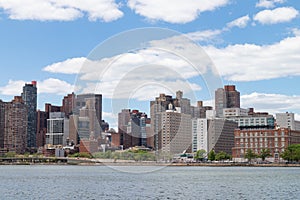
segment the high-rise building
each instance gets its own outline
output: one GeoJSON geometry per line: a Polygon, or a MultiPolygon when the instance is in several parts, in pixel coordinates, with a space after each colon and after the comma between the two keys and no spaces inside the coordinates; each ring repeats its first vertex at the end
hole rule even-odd
{"type": "Polygon", "coordinates": [[[147,146],[147,123],[148,119],[146,114],[137,110],[124,109],[117,115],[119,116],[118,121],[118,131],[120,135],[120,143],[125,149],[130,147],[139,146],[147,146]]]}
{"type": "Polygon", "coordinates": [[[78,129],[79,116],[77,115],[70,115],[69,118],[69,140],[76,145],[79,144],[79,140],[78,129]]]}
{"type": "Polygon", "coordinates": [[[191,121],[191,117],[190,115],[178,112],[172,109],[160,113],[160,118],[158,126],[162,128],[158,133],[158,146],[159,152],[163,155],[168,154],[172,155],[181,153],[186,152],[189,148],[191,144],[192,138],[191,121]]]}
{"type": "Polygon", "coordinates": [[[4,136],[5,120],[5,101],[4,103],[1,99],[0,101],[0,148],[4,148],[4,136]]]}
{"type": "Polygon", "coordinates": [[[154,148],[157,152],[159,150],[158,143],[158,134],[161,128],[159,125],[160,123],[161,117],[160,113],[163,112],[164,112],[168,109],[168,105],[171,103],[173,103],[173,99],[172,96],[163,94],[160,94],[158,98],[157,96],[154,101],[150,101],[150,109],[151,127],[153,128],[154,136],[154,148]]]}
{"type": "Polygon", "coordinates": [[[81,95],[77,95],[75,99],[75,105],[73,110],[73,114],[79,115],[80,111],[80,109],[85,108],[88,100],[90,100],[91,103],[90,106],[92,109],[95,109],[96,117],[96,119],[99,125],[101,125],[102,119],[102,95],[100,94],[79,94],[81,95]]]}
{"type": "Polygon", "coordinates": [[[187,114],[185,115],[190,115],[195,112],[191,107],[190,100],[186,98],[183,98],[183,92],[181,91],[177,91],[176,94],[176,99],[169,95],[161,94],[157,98],[156,96],[155,100],[150,102],[150,107],[151,127],[153,132],[154,138],[154,148],[156,151],[160,150],[159,145],[159,140],[160,140],[159,136],[159,132],[161,132],[161,123],[160,121],[162,118],[161,114],[166,111],[169,110],[169,105],[172,105],[173,109],[178,113],[187,114]]]}
{"type": "Polygon", "coordinates": [[[49,103],[45,103],[45,111],[47,114],[48,119],[50,117],[50,113],[53,112],[62,112],[62,106],[59,106],[53,105],[49,103]]]}
{"type": "Polygon", "coordinates": [[[63,98],[62,103],[62,112],[64,112],[66,117],[69,118],[69,117],[73,112],[73,110],[75,106],[75,100],[76,94],[75,96],[74,92],[70,94],[69,94],[63,98]]]}
{"type": "Polygon", "coordinates": [[[202,119],[198,118],[192,120],[192,133],[193,131],[192,148],[193,152],[197,151],[202,149],[206,151],[207,153],[213,150],[217,153],[223,151],[231,155],[232,153],[232,149],[234,146],[234,130],[238,127],[238,123],[222,119],[215,118],[213,119],[202,119]]]}
{"type": "Polygon", "coordinates": [[[46,141],[47,125],[47,119],[48,117],[47,112],[38,110],[37,113],[37,135],[36,137],[37,147],[42,147],[44,146],[46,141]]]}
{"type": "Polygon", "coordinates": [[[47,119],[47,129],[46,140],[46,144],[55,145],[66,145],[67,138],[69,138],[69,119],[65,118],[64,113],[60,112],[52,112],[50,113],[50,117],[51,118],[47,119]]]}
{"type": "Polygon", "coordinates": [[[189,107],[191,108],[191,117],[194,118],[206,118],[206,111],[208,110],[212,110],[214,109],[210,106],[203,106],[203,101],[198,101],[197,104],[197,106],[193,106],[189,107]]]}
{"type": "Polygon", "coordinates": [[[0,147],[2,150],[2,154],[3,152],[12,151],[18,153],[23,153],[26,151],[27,143],[27,129],[28,123],[27,119],[28,110],[26,105],[25,105],[23,100],[21,96],[16,96],[13,101],[9,102],[0,102],[0,131],[1,129],[0,136],[0,147]]]}
{"type": "Polygon", "coordinates": [[[277,113],[276,116],[276,122],[277,126],[281,127],[282,128],[288,128],[292,130],[300,130],[300,121],[295,120],[295,115],[296,114],[287,112],[285,113],[277,113]]]}
{"type": "Polygon", "coordinates": [[[215,91],[215,105],[216,115],[219,117],[223,117],[223,109],[226,108],[240,108],[240,92],[237,91],[234,85],[226,85],[224,88],[220,88],[215,91]]]}
{"type": "Polygon", "coordinates": [[[27,115],[27,123],[28,121],[27,130],[27,146],[29,149],[34,148],[36,148],[36,143],[37,123],[37,118],[36,114],[37,108],[37,85],[36,87],[37,82],[35,81],[33,81],[29,84],[25,84],[24,88],[23,86],[22,99],[23,99],[25,104],[27,107],[28,114],[27,115]]]}

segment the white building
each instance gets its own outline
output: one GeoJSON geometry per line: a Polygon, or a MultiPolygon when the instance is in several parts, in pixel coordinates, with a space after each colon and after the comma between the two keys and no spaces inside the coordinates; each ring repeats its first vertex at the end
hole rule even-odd
{"type": "Polygon", "coordinates": [[[210,152],[208,150],[208,139],[207,134],[208,136],[207,120],[209,119],[197,118],[196,119],[192,119],[192,152],[195,152],[202,149],[206,151],[206,152],[210,152]]]}
{"type": "Polygon", "coordinates": [[[297,121],[296,122],[294,113],[291,113],[288,112],[284,113],[277,113],[276,116],[276,120],[277,126],[281,127],[282,128],[288,128],[292,130],[300,130],[300,121],[297,121]]]}
{"type": "Polygon", "coordinates": [[[192,119],[192,151],[195,152],[202,149],[209,153],[213,148],[217,152],[223,151],[231,155],[232,151],[231,150],[234,146],[234,131],[237,127],[237,123],[223,119],[217,118],[212,119],[192,119]]]}
{"type": "Polygon", "coordinates": [[[47,127],[46,140],[46,144],[55,145],[66,145],[66,141],[69,136],[69,119],[65,118],[65,117],[64,113],[60,112],[51,112],[50,115],[50,119],[47,119],[47,127]]]}

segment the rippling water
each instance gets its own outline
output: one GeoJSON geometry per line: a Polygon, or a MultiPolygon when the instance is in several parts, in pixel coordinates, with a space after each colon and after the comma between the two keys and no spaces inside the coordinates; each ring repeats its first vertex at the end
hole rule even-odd
{"type": "Polygon", "coordinates": [[[0,166],[0,199],[300,199],[300,168],[276,168],[236,167],[168,167],[157,170],[157,168],[146,166],[136,166],[116,167],[112,168],[105,166],[51,166],[36,165],[32,166],[0,166]],[[129,173],[123,171],[138,172],[140,173],[129,173]]]}

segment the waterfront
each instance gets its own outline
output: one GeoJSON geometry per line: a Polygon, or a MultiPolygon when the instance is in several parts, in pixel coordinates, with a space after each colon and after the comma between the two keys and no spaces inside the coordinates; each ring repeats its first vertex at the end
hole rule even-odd
{"type": "Polygon", "coordinates": [[[1,199],[298,199],[300,195],[299,181],[300,179],[300,169],[291,167],[287,168],[281,167],[268,168],[248,167],[167,167],[135,166],[116,166],[112,167],[102,166],[80,166],[58,165],[38,165],[16,166],[8,165],[6,166],[0,166],[0,187],[1,199]]]}

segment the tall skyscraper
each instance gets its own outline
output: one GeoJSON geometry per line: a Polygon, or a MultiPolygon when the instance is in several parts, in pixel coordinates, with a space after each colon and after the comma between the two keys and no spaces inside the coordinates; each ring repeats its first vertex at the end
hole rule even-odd
{"type": "Polygon", "coordinates": [[[66,141],[68,137],[69,139],[69,119],[65,118],[65,116],[63,112],[51,112],[50,115],[50,119],[47,119],[47,129],[46,140],[46,144],[55,145],[66,145],[66,141]]]}
{"type": "Polygon", "coordinates": [[[147,146],[147,132],[146,124],[148,119],[146,114],[137,110],[124,109],[117,115],[119,116],[118,123],[118,129],[120,136],[120,144],[125,148],[127,148],[137,146],[147,146]]]}
{"type": "Polygon", "coordinates": [[[75,106],[75,97],[76,97],[74,93],[70,93],[72,94],[69,94],[63,98],[62,103],[62,112],[64,112],[66,117],[68,117],[69,119],[69,117],[73,112],[73,110],[75,106]]]}
{"type": "Polygon", "coordinates": [[[36,139],[37,143],[37,147],[43,147],[45,144],[46,135],[47,131],[47,122],[48,114],[47,112],[38,110],[37,113],[37,135],[36,139]]]}
{"type": "Polygon", "coordinates": [[[150,102],[151,122],[151,126],[153,130],[154,134],[154,147],[157,152],[169,153],[172,154],[177,153],[181,153],[189,148],[189,146],[191,143],[191,113],[194,113],[194,110],[192,110],[189,99],[183,97],[182,91],[176,91],[176,97],[174,98],[168,95],[162,94],[153,101],[150,102]]]}
{"type": "Polygon", "coordinates": [[[192,138],[191,121],[191,117],[190,115],[174,111],[175,110],[168,110],[165,112],[160,113],[161,117],[160,124],[161,129],[158,134],[158,148],[159,150],[163,155],[168,154],[177,154],[185,152],[188,150],[191,144],[192,138]]]}
{"type": "Polygon", "coordinates": [[[37,117],[36,113],[37,109],[37,89],[36,85],[37,83],[36,81],[32,81],[31,84],[25,84],[24,88],[23,86],[22,100],[23,99],[25,104],[27,107],[28,114],[27,117],[28,124],[27,129],[27,146],[29,149],[34,148],[36,148],[36,142],[37,122],[37,117]]]}
{"type": "Polygon", "coordinates": [[[173,99],[172,96],[163,94],[160,94],[158,98],[157,96],[154,101],[150,101],[150,110],[151,126],[153,130],[154,138],[154,148],[157,152],[159,150],[158,139],[158,134],[161,129],[160,123],[161,117],[161,112],[165,112],[168,108],[169,103],[173,103],[173,99]]]}
{"type": "Polygon", "coordinates": [[[231,155],[232,153],[232,149],[234,146],[234,131],[239,125],[235,122],[230,121],[223,119],[216,119],[218,118],[210,119],[202,119],[198,118],[192,120],[193,135],[193,142],[192,149],[194,152],[198,150],[203,149],[208,153],[213,149],[217,153],[223,151],[231,155]]]}
{"type": "Polygon", "coordinates": [[[94,108],[92,109],[95,109],[96,117],[99,125],[101,125],[102,119],[102,95],[100,94],[79,94],[81,95],[77,95],[75,99],[75,105],[73,110],[73,114],[79,115],[80,111],[80,109],[84,108],[86,106],[87,100],[91,100],[89,101],[94,103],[92,104],[95,104],[90,106],[94,108]]]}
{"type": "Polygon", "coordinates": [[[215,91],[215,108],[217,117],[223,117],[223,109],[226,108],[240,108],[240,92],[237,91],[234,85],[227,85],[223,88],[220,88],[215,91]]]}
{"type": "Polygon", "coordinates": [[[27,140],[26,141],[27,131],[27,124],[28,126],[27,117],[27,107],[20,96],[16,96],[13,101],[9,102],[0,102],[0,139],[0,146],[2,153],[9,151],[15,152],[19,154],[25,152],[27,145],[26,146],[27,140]]]}

